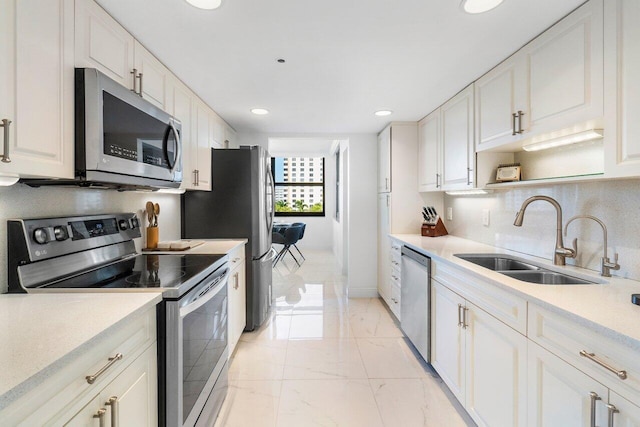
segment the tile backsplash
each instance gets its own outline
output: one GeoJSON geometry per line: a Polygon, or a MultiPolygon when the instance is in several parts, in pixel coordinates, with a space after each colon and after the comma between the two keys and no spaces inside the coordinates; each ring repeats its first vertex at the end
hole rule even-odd
{"type": "MultiPolygon", "coordinates": [[[[48,187],[32,188],[20,183],[10,187],[0,187],[0,293],[5,293],[7,289],[7,244],[6,223],[7,219],[15,219],[110,213],[127,212],[135,212],[146,229],[147,223],[146,216],[143,212],[145,204],[149,200],[160,204],[161,209],[158,221],[160,229],[160,240],[167,240],[180,239],[180,196],[175,194],[169,194],[145,192],[120,192],[113,190],[83,189],[79,188],[48,187]]],[[[139,251],[144,245],[145,230],[142,229],[142,238],[136,240],[136,246],[139,251]]]]}
{"type": "MultiPolygon", "coordinates": [[[[573,215],[592,215],[603,221],[608,229],[609,258],[613,259],[614,251],[619,254],[620,271],[612,271],[613,275],[640,280],[640,211],[640,193],[638,180],[621,180],[528,187],[506,190],[500,190],[488,195],[468,197],[444,196],[444,206],[453,208],[453,221],[445,221],[450,234],[495,246],[549,259],[553,257],[556,232],[556,212],[552,205],[543,201],[535,201],[528,206],[522,227],[514,227],[513,221],[524,200],[535,195],[544,195],[552,197],[558,201],[563,210],[563,227],[573,215]],[[490,213],[490,226],[482,225],[482,212],[486,208],[490,213]]],[[[567,259],[567,264],[573,264],[600,272],[600,259],[603,253],[603,235],[601,227],[594,221],[581,219],[572,222],[564,239],[564,247],[570,247],[574,238],[578,237],[578,256],[575,260],[567,259]]]]}

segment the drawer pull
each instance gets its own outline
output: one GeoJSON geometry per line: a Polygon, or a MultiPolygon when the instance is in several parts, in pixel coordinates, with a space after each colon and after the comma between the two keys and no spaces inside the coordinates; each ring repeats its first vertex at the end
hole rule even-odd
{"type": "Polygon", "coordinates": [[[10,152],[10,127],[11,121],[7,119],[1,119],[2,124],[0,126],[4,128],[4,148],[3,155],[0,155],[0,160],[4,163],[11,163],[10,155],[9,150],[10,152]]]}
{"type": "Polygon", "coordinates": [[[241,258],[237,257],[233,259],[232,263],[236,263],[240,261],[240,259],[241,258]]]}
{"type": "Polygon", "coordinates": [[[85,377],[87,382],[92,385],[98,378],[100,376],[114,364],[118,361],[122,359],[123,357],[122,353],[118,353],[114,356],[108,358],[109,362],[93,375],[89,375],[85,377]]]}
{"type": "Polygon", "coordinates": [[[105,403],[105,405],[110,405],[111,407],[111,427],[118,427],[119,425],[119,404],[118,397],[116,396],[111,396],[105,403]]]}
{"type": "Polygon", "coordinates": [[[627,372],[624,370],[617,370],[601,360],[597,358],[594,353],[590,353],[585,350],[581,350],[580,353],[581,356],[585,357],[613,373],[622,380],[625,380],[627,377],[627,372]]]}
{"type": "Polygon", "coordinates": [[[591,399],[590,408],[590,427],[596,427],[596,402],[601,399],[598,395],[598,394],[594,392],[590,392],[590,401],[591,399]]]}
{"type": "Polygon", "coordinates": [[[93,418],[98,418],[99,422],[99,427],[106,427],[105,424],[105,417],[106,409],[102,408],[101,407],[93,416],[93,418]]]}
{"type": "Polygon", "coordinates": [[[458,304],[458,327],[459,327],[463,326],[463,322],[462,317],[463,319],[462,311],[463,307],[462,304],[458,304]]]}

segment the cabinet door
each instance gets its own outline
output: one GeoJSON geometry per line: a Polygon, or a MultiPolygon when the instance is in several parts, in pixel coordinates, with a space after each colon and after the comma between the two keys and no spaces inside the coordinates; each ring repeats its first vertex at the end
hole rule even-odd
{"type": "Polygon", "coordinates": [[[607,411],[603,404],[607,401],[608,389],[590,377],[533,342],[528,342],[528,426],[532,427],[555,426],[572,427],[579,427],[591,425],[591,410],[592,400],[591,393],[595,393],[593,403],[596,407],[596,414],[599,415],[607,411]]]}
{"type": "Polygon", "coordinates": [[[169,85],[168,81],[171,75],[170,71],[153,55],[137,41],[135,41],[134,55],[135,59],[135,67],[140,77],[138,83],[137,90],[142,92],[143,98],[160,108],[165,110],[168,108],[167,101],[167,89],[169,85]]]}
{"type": "Polygon", "coordinates": [[[473,85],[470,85],[441,107],[442,123],[442,190],[473,188],[473,171],[474,143],[473,139],[474,125],[473,85]]]}
{"type": "Polygon", "coordinates": [[[606,104],[605,165],[605,175],[611,177],[640,176],[640,109],[640,42],[640,25],[640,3],[636,0],[617,0],[605,2],[605,20],[606,41],[605,52],[607,56],[605,63],[606,104]]]}
{"type": "Polygon", "coordinates": [[[231,357],[238,341],[246,325],[246,279],[245,262],[243,261],[232,270],[228,285],[228,293],[229,321],[228,326],[229,348],[229,357],[231,357]]]}
{"type": "Polygon", "coordinates": [[[211,156],[210,133],[210,109],[202,102],[198,99],[195,103],[194,114],[194,125],[196,142],[191,152],[193,163],[195,163],[197,172],[196,185],[196,189],[210,191],[211,189],[211,156]]]}
{"type": "Polygon", "coordinates": [[[229,125],[225,123],[225,133],[224,148],[236,148],[239,146],[236,140],[236,132],[229,125]]]}
{"type": "Polygon", "coordinates": [[[107,409],[106,425],[152,427],[157,425],[157,357],[156,344],[154,343],[101,392],[100,396],[102,405],[107,409]],[[112,419],[114,412],[117,412],[118,422],[114,423],[112,419]]]}
{"type": "Polygon", "coordinates": [[[175,78],[170,82],[167,111],[181,121],[182,129],[182,157],[183,181],[180,188],[191,189],[195,188],[195,176],[194,169],[195,169],[192,149],[195,142],[193,135],[192,111],[193,109],[192,92],[185,86],[175,78]]]}
{"type": "MultiPolygon", "coordinates": [[[[45,2],[34,0],[6,0],[1,3],[3,27],[0,31],[0,47],[3,57],[0,73],[2,93],[0,104],[0,119],[10,120],[9,133],[9,153],[4,153],[12,162],[0,164],[0,173],[15,174],[26,177],[74,178],[73,156],[74,84],[73,49],[73,1],[57,0],[45,2]]],[[[0,150],[4,150],[4,139],[0,144],[0,150]]],[[[0,128],[0,139],[3,132],[0,128]]]]}
{"type": "Polygon", "coordinates": [[[225,124],[224,122],[215,112],[211,111],[210,120],[210,137],[212,148],[220,149],[225,148],[224,144],[225,136],[225,132],[224,128],[225,124]]]}
{"type": "Polygon", "coordinates": [[[378,193],[391,192],[391,127],[388,127],[378,135],[378,193]]]}
{"type": "Polygon", "coordinates": [[[378,270],[378,292],[390,307],[391,305],[390,265],[391,259],[391,241],[389,237],[390,229],[390,201],[391,195],[388,193],[380,193],[378,196],[378,270]]]}
{"type": "Polygon", "coordinates": [[[525,426],[527,413],[527,338],[471,303],[467,302],[468,309],[465,314],[466,336],[466,379],[465,383],[466,397],[465,407],[478,426],[525,426]]]}
{"type": "Polygon", "coordinates": [[[523,127],[532,133],[547,132],[565,128],[590,120],[603,117],[603,93],[604,89],[603,64],[603,0],[593,0],[587,3],[534,40],[524,48],[529,79],[529,112],[525,114],[523,127]]]}
{"type": "Polygon", "coordinates": [[[75,67],[85,67],[96,68],[129,89],[133,89],[134,79],[132,72],[134,65],[134,38],[117,22],[111,16],[92,0],[75,0],[75,67]]]}
{"type": "Polygon", "coordinates": [[[521,134],[515,133],[518,125],[514,120],[514,115],[521,111],[525,111],[528,105],[527,96],[527,85],[525,61],[522,55],[517,53],[479,79],[475,83],[475,118],[476,140],[476,152],[517,141],[521,138],[521,134]]]}
{"type": "Polygon", "coordinates": [[[419,122],[418,133],[419,137],[418,154],[418,183],[419,191],[423,192],[430,191],[438,191],[440,184],[441,173],[440,162],[441,149],[440,140],[440,108],[430,114],[419,122]]]}
{"type": "Polygon", "coordinates": [[[459,401],[464,405],[465,401],[465,366],[464,362],[465,340],[464,331],[459,325],[460,319],[459,315],[461,309],[465,304],[465,300],[461,297],[436,281],[432,281],[431,296],[432,309],[431,314],[431,364],[459,401]]]}
{"type": "MultiPolygon", "coordinates": [[[[640,407],[629,401],[623,398],[614,392],[610,390],[609,404],[613,405],[618,412],[614,414],[614,419],[613,426],[618,427],[640,427],[640,407]]],[[[600,425],[604,427],[605,422],[601,420],[600,425]]]]}

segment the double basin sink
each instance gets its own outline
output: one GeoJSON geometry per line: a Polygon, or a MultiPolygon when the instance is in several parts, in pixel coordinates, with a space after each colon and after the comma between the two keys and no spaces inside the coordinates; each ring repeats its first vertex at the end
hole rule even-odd
{"type": "Polygon", "coordinates": [[[519,280],[532,283],[546,285],[578,285],[595,284],[598,282],[589,281],[546,269],[537,265],[522,261],[508,255],[500,254],[456,254],[455,256],[459,258],[504,275],[519,280]]]}

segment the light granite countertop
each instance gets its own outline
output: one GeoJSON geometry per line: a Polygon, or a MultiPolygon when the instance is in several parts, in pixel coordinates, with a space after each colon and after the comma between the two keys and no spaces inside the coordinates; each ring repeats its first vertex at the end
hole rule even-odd
{"type": "Polygon", "coordinates": [[[445,236],[433,238],[409,234],[398,234],[391,237],[437,261],[448,263],[464,269],[469,273],[490,281],[500,288],[510,291],[526,300],[556,312],[634,349],[640,352],[640,307],[631,303],[631,294],[640,293],[640,282],[616,277],[605,278],[600,276],[597,272],[573,266],[554,266],[551,260],[536,257],[495,247],[454,236],[445,236]],[[546,268],[600,283],[587,285],[541,285],[520,281],[463,260],[453,255],[463,253],[503,253],[534,262],[546,268]]]}
{"type": "Polygon", "coordinates": [[[71,363],[93,344],[95,340],[108,333],[109,329],[138,315],[159,303],[162,298],[160,293],[93,293],[5,294],[0,295],[0,341],[0,410],[19,397],[27,393],[67,364],[71,363]]]}

